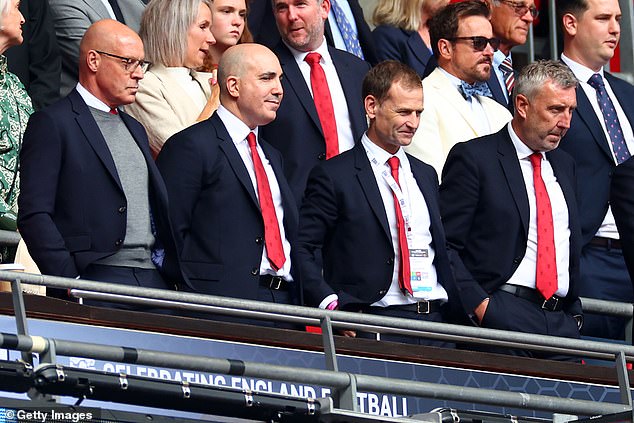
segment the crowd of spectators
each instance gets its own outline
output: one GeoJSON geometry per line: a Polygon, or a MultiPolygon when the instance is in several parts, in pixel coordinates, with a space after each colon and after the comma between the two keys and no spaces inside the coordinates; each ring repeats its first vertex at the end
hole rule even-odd
{"type": "MultiPolygon", "coordinates": [[[[540,13],[532,0],[378,0],[373,15],[374,31],[370,30],[357,0],[0,0],[0,228],[20,231],[37,265],[45,274],[234,297],[575,338],[583,335],[615,339],[623,338],[624,323],[616,318],[583,316],[579,296],[634,303],[630,270],[634,272],[634,129],[634,86],[603,70],[616,51],[620,35],[621,12],[617,0],[557,0],[557,18],[564,40],[561,59],[514,67],[512,49],[526,42],[529,29],[540,13]]],[[[393,341],[453,347],[433,340],[393,337],[393,341]]],[[[343,336],[371,337],[375,334],[344,330],[343,336]]],[[[536,356],[526,351],[497,349],[505,354],[536,356]]]]}

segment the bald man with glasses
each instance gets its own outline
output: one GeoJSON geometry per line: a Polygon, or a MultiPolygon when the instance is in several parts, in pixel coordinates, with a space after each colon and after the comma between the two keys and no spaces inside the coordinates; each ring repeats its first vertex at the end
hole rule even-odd
{"type": "Polygon", "coordinates": [[[119,110],[120,106],[134,102],[139,82],[147,68],[142,41],[133,30],[114,20],[103,20],[94,24],[86,31],[80,46],[79,82],[67,97],[33,115],[25,133],[21,155],[21,194],[19,201],[18,227],[36,263],[44,274],[101,281],[150,288],[171,289],[182,280],[168,218],[166,188],[151,156],[145,130],[136,120],[119,110]]]}
{"type": "Polygon", "coordinates": [[[449,5],[439,11],[429,22],[431,45],[439,65],[423,82],[425,108],[421,116],[420,124],[412,142],[405,150],[410,154],[434,167],[440,176],[448,152],[455,144],[498,131],[511,119],[511,115],[507,109],[489,97],[490,92],[486,84],[492,72],[492,59],[494,53],[500,45],[500,40],[493,36],[488,7],[480,1],[468,1],[449,5]]]}

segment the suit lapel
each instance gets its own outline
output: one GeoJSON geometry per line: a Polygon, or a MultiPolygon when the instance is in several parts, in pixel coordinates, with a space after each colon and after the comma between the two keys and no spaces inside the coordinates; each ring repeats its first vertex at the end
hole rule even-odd
{"type": "Polygon", "coordinates": [[[499,132],[498,153],[498,159],[503,169],[507,184],[511,192],[514,201],[518,210],[525,234],[528,234],[530,209],[525,184],[516,152],[514,148],[506,127],[499,132]]]}
{"type": "Polygon", "coordinates": [[[111,19],[111,17],[106,7],[103,3],[102,1],[89,1],[83,0],[82,2],[89,8],[91,9],[101,17],[104,19],[111,19]]]}
{"type": "Polygon", "coordinates": [[[76,114],[75,119],[84,135],[86,140],[90,145],[121,191],[122,187],[112,156],[100,129],[97,124],[88,107],[79,94],[74,89],[69,96],[73,110],[76,114]]]}
{"type": "Polygon", "coordinates": [[[613,159],[609,143],[603,131],[599,118],[596,114],[587,96],[582,88],[577,88],[577,107],[574,112],[583,122],[592,135],[595,141],[603,152],[609,157],[611,162],[613,159]]]}
{"type": "Polygon", "coordinates": [[[371,209],[380,223],[387,238],[391,241],[391,235],[386,212],[376,179],[362,143],[355,144],[354,150],[355,166],[358,170],[357,177],[371,209]]]}
{"type": "Polygon", "coordinates": [[[487,84],[493,96],[493,99],[508,108],[509,103],[506,99],[499,82],[496,72],[491,65],[491,72],[489,80],[488,79],[487,84]]]}
{"type": "Polygon", "coordinates": [[[283,172],[282,163],[277,158],[279,154],[264,140],[260,139],[260,145],[272,168],[276,178],[277,183],[279,187],[282,198],[282,202],[284,214],[284,223],[287,236],[295,233],[295,228],[299,218],[298,214],[297,203],[293,197],[292,192],[283,172]]]}
{"type": "Polygon", "coordinates": [[[470,108],[468,103],[448,78],[444,75],[440,69],[436,69],[428,78],[433,87],[440,93],[443,93],[442,98],[449,106],[457,111],[472,130],[475,136],[483,135],[478,132],[477,126],[474,121],[475,117],[470,108]]]}
{"type": "Polygon", "coordinates": [[[236,176],[245,189],[255,205],[259,208],[259,203],[249,175],[245,165],[235,145],[220,118],[215,113],[210,119],[216,130],[216,135],[220,141],[219,146],[225,155],[236,176]]]}
{"type": "Polygon", "coordinates": [[[276,48],[276,52],[280,61],[283,72],[286,76],[284,79],[293,91],[316,126],[323,133],[317,112],[314,103],[313,98],[294,57],[284,44],[281,41],[276,48]]]}
{"type": "Polygon", "coordinates": [[[431,55],[430,51],[424,43],[422,39],[417,32],[412,31],[412,32],[406,31],[409,35],[406,43],[408,47],[412,53],[411,57],[415,57],[418,61],[422,67],[424,63],[428,62],[431,55]]]}

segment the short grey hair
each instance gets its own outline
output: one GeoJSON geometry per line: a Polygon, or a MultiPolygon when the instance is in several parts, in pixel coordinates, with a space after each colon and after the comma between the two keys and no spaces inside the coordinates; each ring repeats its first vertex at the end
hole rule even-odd
{"type": "Polygon", "coordinates": [[[540,60],[524,67],[517,78],[513,91],[513,102],[518,94],[522,94],[530,100],[536,96],[540,88],[549,81],[551,81],[558,86],[562,88],[566,88],[577,87],[578,81],[572,71],[563,63],[559,61],[547,60],[540,60]]]}
{"type": "Polygon", "coordinates": [[[143,12],[139,34],[144,44],[145,58],[149,62],[166,66],[178,66],[182,64],[185,58],[187,47],[187,37],[190,26],[196,21],[200,4],[204,4],[211,8],[212,0],[151,0],[143,12]]]}

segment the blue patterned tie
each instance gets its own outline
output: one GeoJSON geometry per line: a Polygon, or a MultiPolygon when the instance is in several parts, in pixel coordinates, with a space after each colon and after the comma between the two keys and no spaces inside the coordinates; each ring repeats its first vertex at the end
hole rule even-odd
{"type": "Polygon", "coordinates": [[[359,43],[358,37],[347,18],[346,18],[342,9],[336,2],[340,0],[331,0],[331,5],[337,25],[342,35],[347,51],[362,59],[365,59],[359,43]]]}
{"type": "Polygon", "coordinates": [[[604,81],[600,74],[596,73],[588,80],[588,84],[596,90],[598,103],[602,113],[608,134],[611,140],[612,148],[618,164],[628,159],[631,155],[628,149],[614,105],[605,88],[604,81]]]}
{"type": "Polygon", "coordinates": [[[465,82],[461,80],[461,84],[458,89],[466,100],[468,100],[475,95],[478,95],[490,97],[493,96],[488,86],[485,82],[477,82],[472,85],[465,82]]]}

